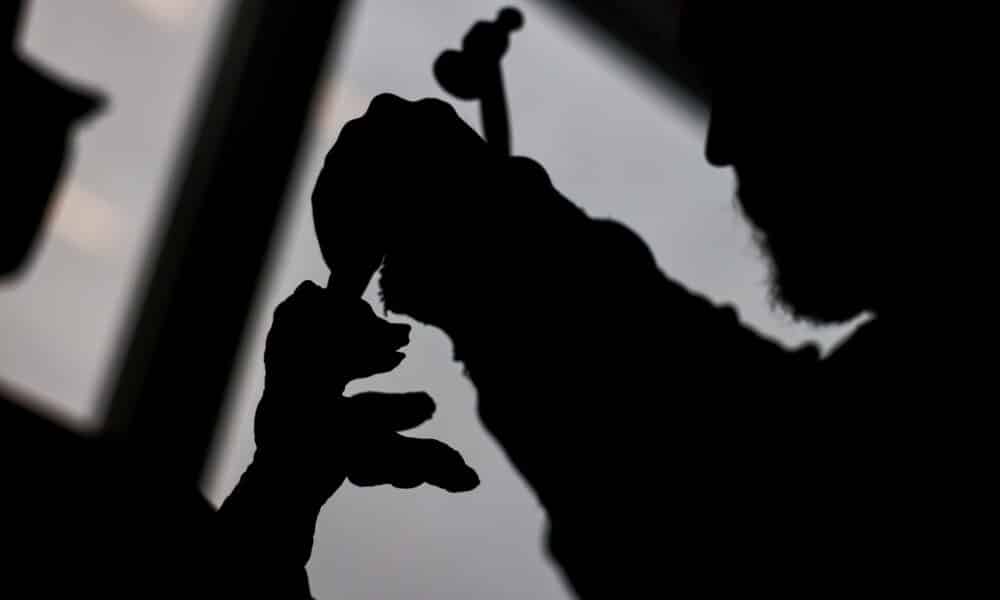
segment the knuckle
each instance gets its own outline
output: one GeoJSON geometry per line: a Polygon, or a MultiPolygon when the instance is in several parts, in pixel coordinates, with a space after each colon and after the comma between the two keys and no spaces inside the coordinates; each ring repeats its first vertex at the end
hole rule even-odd
{"type": "Polygon", "coordinates": [[[382,114],[387,113],[392,114],[399,111],[407,106],[410,102],[394,94],[383,92],[375,96],[370,103],[368,111],[371,114],[382,114]]]}
{"type": "Polygon", "coordinates": [[[457,113],[452,105],[442,100],[435,98],[424,98],[416,102],[416,105],[421,111],[429,116],[433,116],[442,119],[446,118],[457,117],[457,113]]]}

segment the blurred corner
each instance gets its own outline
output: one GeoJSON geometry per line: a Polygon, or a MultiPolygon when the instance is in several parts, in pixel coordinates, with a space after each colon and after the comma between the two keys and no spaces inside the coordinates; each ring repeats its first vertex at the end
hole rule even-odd
{"type": "Polygon", "coordinates": [[[687,108],[703,118],[707,115],[708,91],[695,66],[681,51],[680,38],[681,15],[686,2],[682,0],[616,0],[612,2],[601,0],[544,0],[542,4],[550,6],[583,30],[624,58],[658,84],[665,87],[665,91],[685,104],[687,108]]]}
{"type": "Polygon", "coordinates": [[[108,397],[106,429],[109,436],[128,438],[147,459],[181,480],[200,480],[224,405],[232,369],[283,208],[318,81],[346,2],[280,3],[263,0],[246,0],[234,3],[212,66],[200,91],[201,100],[174,175],[165,225],[159,234],[143,285],[133,300],[134,310],[116,369],[112,369],[108,397]]]}

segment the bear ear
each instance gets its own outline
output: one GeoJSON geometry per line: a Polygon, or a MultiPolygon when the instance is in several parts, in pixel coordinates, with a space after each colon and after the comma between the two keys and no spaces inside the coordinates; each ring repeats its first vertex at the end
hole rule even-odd
{"type": "Polygon", "coordinates": [[[94,90],[65,80],[49,72],[42,67],[15,56],[11,89],[17,91],[24,101],[31,104],[41,114],[46,114],[58,122],[74,124],[96,115],[106,104],[105,96],[94,90]]]}
{"type": "Polygon", "coordinates": [[[31,61],[22,58],[16,50],[18,34],[24,20],[26,3],[22,0],[0,0],[0,33],[5,36],[5,55],[1,58],[5,63],[5,91],[10,90],[16,93],[15,105],[28,105],[66,123],[75,123],[94,115],[106,104],[104,96],[97,92],[64,80],[31,61]]]}
{"type": "Polygon", "coordinates": [[[77,122],[85,120],[95,116],[106,106],[106,97],[98,93],[79,87],[63,87],[63,99],[61,103],[65,108],[66,114],[72,121],[77,122]]]}

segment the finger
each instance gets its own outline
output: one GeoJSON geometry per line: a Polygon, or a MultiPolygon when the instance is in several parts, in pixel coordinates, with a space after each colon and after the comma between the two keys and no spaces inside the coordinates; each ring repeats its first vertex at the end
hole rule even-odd
{"type": "Polygon", "coordinates": [[[424,482],[450,492],[469,491],[478,487],[480,481],[477,474],[464,460],[460,453],[443,442],[434,439],[414,438],[398,436],[400,452],[410,456],[415,465],[419,465],[424,472],[424,482]]]}
{"type": "Polygon", "coordinates": [[[348,468],[348,479],[357,486],[368,486],[389,484],[399,488],[412,488],[424,483],[452,492],[470,491],[479,485],[479,478],[475,471],[468,466],[457,451],[438,440],[406,437],[396,434],[392,434],[384,438],[373,440],[357,453],[348,468]]]}
{"type": "MultiPolygon", "coordinates": [[[[405,483],[402,476],[408,472],[412,474],[413,469],[407,466],[401,466],[397,464],[400,460],[393,434],[368,437],[363,443],[355,444],[349,460],[347,472],[349,481],[358,486],[364,487],[391,484],[397,485],[405,483]]],[[[418,480],[411,485],[398,485],[398,487],[413,487],[420,484],[418,480]]]]}
{"type": "Polygon", "coordinates": [[[436,407],[432,398],[426,392],[393,393],[365,392],[347,399],[346,404],[353,420],[361,427],[389,431],[401,431],[414,428],[429,420],[434,414],[436,407]]]}
{"type": "Polygon", "coordinates": [[[376,375],[389,372],[399,366],[406,357],[405,353],[398,351],[384,351],[370,358],[366,357],[357,358],[362,364],[350,364],[345,370],[352,380],[362,379],[376,375]]]}

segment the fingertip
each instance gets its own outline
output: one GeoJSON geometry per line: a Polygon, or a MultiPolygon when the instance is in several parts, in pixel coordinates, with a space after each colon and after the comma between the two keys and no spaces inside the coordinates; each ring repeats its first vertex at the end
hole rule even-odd
{"type": "Polygon", "coordinates": [[[427,391],[412,392],[407,394],[407,401],[413,405],[413,410],[421,415],[425,415],[427,419],[431,418],[436,411],[436,403],[427,391]]]}
{"type": "Polygon", "coordinates": [[[470,491],[477,488],[480,485],[481,481],[476,471],[470,467],[466,466],[463,476],[456,491],[470,491]]]}
{"type": "Polygon", "coordinates": [[[458,493],[471,491],[477,488],[481,482],[479,477],[475,470],[465,465],[463,469],[456,471],[455,475],[447,481],[443,481],[437,486],[451,493],[458,493]]]}

